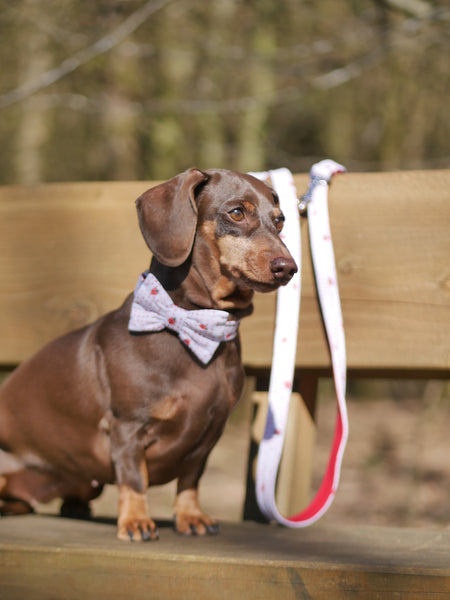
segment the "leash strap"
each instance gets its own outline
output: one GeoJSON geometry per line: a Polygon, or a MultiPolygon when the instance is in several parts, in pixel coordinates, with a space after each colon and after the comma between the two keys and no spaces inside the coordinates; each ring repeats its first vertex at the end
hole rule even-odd
{"type": "Polygon", "coordinates": [[[269,389],[269,406],[264,436],[259,448],[256,478],[256,496],[261,511],[269,519],[294,528],[306,527],[319,519],[331,505],[338,487],[342,460],[348,434],[348,422],[345,398],[346,386],[346,362],[345,339],[328,213],[328,185],[333,175],[345,171],[344,167],[333,161],[325,160],[312,166],[310,173],[310,184],[307,192],[299,204],[292,175],[286,168],[263,173],[251,173],[263,181],[269,177],[280,198],[281,207],[286,216],[285,226],[282,233],[286,245],[299,266],[301,265],[301,248],[299,212],[307,207],[312,258],[319,298],[329,345],[338,407],[334,437],[328,464],[320,487],[309,506],[296,515],[286,517],[280,514],[276,506],[275,493],[277,475],[283,447],[294,373],[300,304],[301,281],[299,272],[287,286],[280,288],[277,293],[277,306],[272,367],[269,389]]]}

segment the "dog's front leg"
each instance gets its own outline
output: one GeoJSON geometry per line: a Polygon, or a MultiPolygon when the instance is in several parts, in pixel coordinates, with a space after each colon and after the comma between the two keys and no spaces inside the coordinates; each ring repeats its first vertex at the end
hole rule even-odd
{"type": "Polygon", "coordinates": [[[194,535],[217,534],[219,530],[217,522],[202,511],[198,498],[198,482],[204,469],[204,461],[196,475],[190,474],[179,478],[177,488],[177,494],[174,506],[174,527],[177,532],[184,535],[194,535]]]}
{"type": "Polygon", "coordinates": [[[198,490],[195,488],[190,488],[178,493],[175,502],[174,510],[175,516],[175,528],[178,533],[185,535],[197,535],[214,534],[218,533],[219,529],[217,522],[204,513],[199,505],[198,496],[198,490]]]}
{"type": "Polygon", "coordinates": [[[142,492],[136,491],[126,483],[119,485],[119,505],[118,528],[118,538],[123,540],[142,541],[154,540],[159,538],[158,530],[153,520],[149,517],[146,493],[142,492]]]}
{"type": "Polygon", "coordinates": [[[159,535],[156,525],[149,515],[146,492],[148,487],[148,475],[144,447],[138,435],[139,426],[134,423],[116,422],[111,430],[112,459],[114,464],[116,479],[119,489],[118,518],[118,537],[123,540],[144,541],[158,539],[159,535]]]}

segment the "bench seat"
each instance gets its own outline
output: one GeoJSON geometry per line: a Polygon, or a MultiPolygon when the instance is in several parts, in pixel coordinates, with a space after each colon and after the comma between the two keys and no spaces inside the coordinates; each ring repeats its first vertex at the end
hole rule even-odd
{"type": "Polygon", "coordinates": [[[221,534],[200,539],[180,536],[173,531],[169,522],[159,522],[161,540],[151,543],[125,543],[117,540],[114,520],[78,521],[52,516],[28,515],[1,519],[0,524],[0,596],[3,600],[74,599],[134,599],[234,599],[238,597],[261,600],[309,598],[328,600],[360,598],[442,599],[450,597],[450,530],[416,529],[362,526],[328,526],[325,520],[307,529],[293,530],[274,525],[262,525],[249,522],[221,524],[221,534]]]}

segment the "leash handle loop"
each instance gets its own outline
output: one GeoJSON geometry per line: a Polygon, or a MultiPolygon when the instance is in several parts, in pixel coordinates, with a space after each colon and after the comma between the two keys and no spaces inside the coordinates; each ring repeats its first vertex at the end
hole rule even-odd
{"type": "Polygon", "coordinates": [[[281,207],[287,218],[284,232],[286,245],[299,266],[301,265],[301,248],[299,211],[307,208],[312,257],[318,293],[330,350],[338,408],[335,431],[328,464],[321,485],[309,506],[296,515],[286,517],[280,514],[276,506],[275,496],[276,480],[283,447],[294,373],[300,303],[300,273],[296,274],[291,282],[277,291],[277,306],[272,367],[269,388],[269,405],[265,431],[259,449],[256,478],[256,496],[261,511],[270,520],[275,520],[284,525],[295,528],[305,527],[315,522],[326,512],[333,500],[338,486],[343,455],[348,435],[348,423],[345,399],[346,385],[346,362],[345,339],[328,213],[328,185],[333,175],[346,170],[343,166],[329,159],[313,165],[310,172],[310,184],[307,192],[298,204],[292,175],[286,168],[263,173],[252,173],[260,179],[271,178],[274,187],[280,198],[281,207]]]}

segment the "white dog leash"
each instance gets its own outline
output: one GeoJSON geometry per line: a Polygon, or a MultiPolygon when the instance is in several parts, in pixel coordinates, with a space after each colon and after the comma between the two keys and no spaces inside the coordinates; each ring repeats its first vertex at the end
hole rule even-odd
{"type": "Polygon", "coordinates": [[[348,423],[345,399],[346,383],[346,362],[345,339],[328,214],[328,185],[333,175],[345,171],[344,167],[331,160],[324,160],[311,167],[309,189],[299,204],[292,175],[287,169],[252,174],[262,180],[270,178],[278,195],[286,220],[282,235],[285,243],[300,268],[301,262],[301,246],[299,216],[298,211],[307,209],[312,257],[320,303],[329,344],[338,408],[334,438],[327,468],[320,487],[310,505],[298,514],[288,517],[281,515],[276,507],[275,494],[276,480],[284,442],[295,364],[301,284],[300,272],[296,274],[288,285],[279,289],[277,293],[277,308],[271,376],[269,388],[269,407],[264,436],[259,447],[256,480],[256,495],[260,509],[268,519],[274,519],[287,526],[296,528],[308,526],[318,520],[326,511],[333,501],[338,485],[342,460],[348,434],[348,423]]]}

